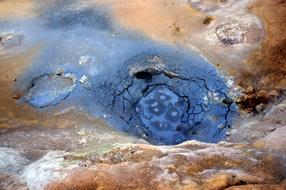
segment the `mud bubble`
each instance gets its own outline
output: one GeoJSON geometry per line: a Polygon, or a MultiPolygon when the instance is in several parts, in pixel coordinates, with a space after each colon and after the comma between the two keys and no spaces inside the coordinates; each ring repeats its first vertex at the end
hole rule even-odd
{"type": "Polygon", "coordinates": [[[96,88],[96,96],[101,101],[99,102],[112,117],[109,121],[115,125],[119,123],[123,125],[122,129],[127,132],[141,137],[154,144],[177,144],[187,140],[194,139],[206,142],[219,142],[225,138],[226,129],[231,126],[232,120],[236,114],[236,108],[228,94],[228,90],[223,80],[210,65],[204,65],[208,68],[197,68],[196,63],[192,62],[180,62],[170,63],[170,59],[148,55],[144,56],[140,55],[127,62],[127,71],[121,70],[116,72],[114,79],[98,85],[96,88]]]}
{"type": "Polygon", "coordinates": [[[73,90],[75,86],[75,78],[72,74],[68,73],[64,74],[49,74],[41,76],[37,78],[32,81],[28,90],[24,98],[29,104],[35,107],[41,108],[55,105],[59,103],[67,97],[68,97],[73,90]]]}

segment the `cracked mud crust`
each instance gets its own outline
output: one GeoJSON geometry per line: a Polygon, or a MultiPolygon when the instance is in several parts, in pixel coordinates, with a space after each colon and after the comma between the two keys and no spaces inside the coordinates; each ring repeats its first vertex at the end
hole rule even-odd
{"type": "Polygon", "coordinates": [[[160,190],[185,189],[228,190],[245,189],[286,189],[285,153],[286,126],[285,115],[286,106],[284,92],[286,87],[285,78],[285,31],[286,5],[285,0],[208,0],[157,0],[151,1],[91,0],[0,0],[0,158],[0,189],[17,190],[110,189],[156,189],[160,190]],[[53,92],[59,92],[62,97],[42,108],[35,108],[23,100],[34,80],[42,76],[55,75],[60,78],[68,73],[75,75],[75,81],[55,80],[52,88],[47,87],[33,92],[34,97],[54,97],[53,92]],[[251,114],[246,115],[242,112],[243,119],[235,122],[232,120],[237,114],[235,103],[251,114]],[[217,142],[223,139],[227,141],[214,144],[195,141],[187,141],[178,145],[156,146],[149,144],[174,144],[191,139],[196,139],[208,142],[217,142]],[[213,133],[222,128],[222,133],[215,137],[202,135],[203,131],[213,133]],[[131,127],[133,136],[121,132],[131,127]],[[67,96],[65,88],[75,85],[67,96]],[[155,114],[160,114],[161,121],[153,120],[155,114]],[[154,135],[155,128],[160,128],[162,134],[154,135]],[[137,138],[138,133],[147,141],[137,138]],[[207,129],[203,122],[209,122],[207,129]],[[204,23],[207,17],[212,20],[204,23]],[[118,125],[118,129],[111,128],[118,125]]]}
{"type": "MultiPolygon", "coordinates": [[[[100,99],[99,103],[103,105],[108,113],[112,115],[114,125],[121,120],[125,121],[124,131],[130,131],[152,143],[157,144],[177,144],[189,139],[194,139],[209,142],[218,142],[224,138],[226,129],[230,127],[234,116],[236,116],[236,109],[228,95],[228,90],[223,79],[219,77],[214,68],[208,67],[207,63],[199,58],[194,63],[192,59],[178,57],[168,55],[156,56],[144,55],[133,58],[123,65],[131,71],[124,71],[124,66],[117,71],[113,78],[98,84],[94,87],[96,95],[100,99]],[[168,123],[164,116],[160,112],[171,111],[174,104],[181,105],[180,122],[168,123]],[[159,102],[152,100],[152,94],[156,93],[156,89],[161,89],[161,94],[165,92],[177,100],[172,103],[159,104],[159,102]],[[148,107],[142,106],[149,101],[152,104],[150,108],[154,108],[153,112],[148,107]],[[147,78],[142,78],[142,72],[149,74],[147,78]],[[171,125],[164,129],[163,125],[171,125]],[[141,74],[138,79],[138,72],[141,74]],[[151,127],[156,124],[158,127],[151,127]],[[199,62],[200,66],[195,65],[199,62]]],[[[169,54],[173,54],[170,50],[169,54]]]]}

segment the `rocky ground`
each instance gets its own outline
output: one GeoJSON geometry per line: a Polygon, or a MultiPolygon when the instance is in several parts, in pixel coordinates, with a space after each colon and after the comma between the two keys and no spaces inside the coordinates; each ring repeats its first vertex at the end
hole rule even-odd
{"type": "MultiPolygon", "coordinates": [[[[69,147],[59,144],[55,145],[57,136],[49,137],[49,132],[31,133],[36,136],[41,134],[47,139],[45,144],[40,142],[33,145],[23,145],[19,143],[12,148],[2,148],[1,153],[1,169],[10,174],[2,174],[2,187],[8,189],[40,189],[44,187],[48,189],[150,189],[272,189],[282,189],[286,188],[285,179],[285,137],[286,131],[284,115],[286,109],[280,110],[286,103],[282,103],[272,108],[270,114],[274,114],[270,121],[259,121],[261,125],[275,126],[274,122],[282,125],[272,132],[265,132],[258,138],[249,139],[254,143],[232,143],[222,142],[218,144],[209,144],[196,141],[190,141],[174,146],[154,146],[147,144],[133,144],[127,143],[119,144],[109,150],[108,146],[105,150],[95,147],[70,152],[71,146],[75,146],[75,137],[69,134],[67,141],[70,143],[69,147]],[[26,155],[16,150],[23,147],[27,147],[26,155]],[[29,156],[34,155],[34,162],[29,156]]],[[[2,137],[8,144],[9,140],[4,139],[13,139],[12,135],[23,138],[27,136],[34,138],[26,130],[25,134],[8,134],[2,137]]],[[[66,141],[64,136],[60,134],[62,141],[66,141]]],[[[82,141],[83,146],[91,143],[82,141]]],[[[81,136],[87,136],[82,132],[81,136]]],[[[19,138],[19,142],[25,141],[19,138]]],[[[92,135],[94,141],[96,136],[92,135]]],[[[58,134],[63,133],[57,130],[58,134]]]]}
{"type": "MultiPolygon", "coordinates": [[[[42,101],[41,96],[48,96],[33,84],[30,92],[39,94],[38,99],[25,95],[35,106],[57,105],[52,109],[40,110],[22,102],[25,86],[25,77],[35,77],[32,69],[44,71],[50,63],[44,63],[36,67],[34,61],[44,59],[58,61],[49,54],[40,54],[53,39],[58,39],[56,33],[51,33],[47,39],[37,34],[45,31],[34,26],[42,9],[42,2],[29,0],[18,1],[10,0],[0,0],[0,92],[0,189],[10,190],[19,189],[50,189],[199,189],[286,189],[286,119],[285,81],[286,61],[285,24],[286,2],[282,0],[212,0],[206,1],[196,0],[178,1],[166,0],[144,1],[124,1],[104,0],[74,1],[84,7],[100,6],[107,7],[113,13],[109,16],[123,28],[133,32],[137,32],[157,42],[183,47],[203,55],[213,64],[226,79],[226,83],[230,90],[229,96],[240,106],[240,118],[227,131],[225,141],[215,144],[193,141],[187,141],[181,144],[169,146],[154,146],[143,140],[111,128],[106,121],[108,114],[97,117],[81,109],[93,103],[82,100],[84,96],[78,96],[71,100],[77,102],[84,102],[84,106],[80,107],[70,104],[69,100],[56,104],[67,97],[66,91],[60,91],[60,96],[50,93],[48,97],[56,96],[50,101],[42,101]],[[23,31],[2,31],[10,21],[31,19],[18,26],[26,26],[23,31]]],[[[94,59],[76,52],[80,50],[70,48],[69,43],[74,39],[65,29],[67,47],[50,45],[58,52],[63,49],[68,50],[66,55],[54,55],[73,57],[80,55],[79,65],[89,64],[94,59]]],[[[54,19],[48,11],[43,13],[49,29],[61,30],[62,25],[61,20],[54,19]]],[[[109,31],[112,25],[104,15],[104,19],[91,21],[94,26],[109,31]]],[[[87,76],[80,74],[79,83],[86,89],[91,88],[87,76]]],[[[101,47],[98,55],[106,53],[104,42],[91,41],[101,47]]],[[[48,76],[57,79],[63,77],[61,69],[48,76]]],[[[75,25],[74,19],[58,14],[71,26],[75,25]]],[[[50,0],[44,3],[53,10],[58,11],[53,6],[56,1],[50,0]]],[[[91,66],[86,66],[90,77],[97,71],[91,66]]],[[[114,32],[112,38],[118,37],[118,41],[125,41],[121,34],[114,32]]],[[[118,42],[107,50],[115,51],[117,46],[124,49],[118,42]]],[[[100,32],[94,36],[112,41],[100,32]]],[[[81,19],[82,25],[89,24],[90,20],[81,19]]],[[[98,12],[87,12],[97,18],[98,12]]],[[[97,62],[104,61],[103,57],[96,57],[97,62]]],[[[45,83],[45,75],[37,83],[45,83]]],[[[60,6],[70,1],[58,1],[60,6]]],[[[117,59],[123,59],[123,55],[117,53],[117,59]]],[[[73,90],[73,82],[67,90],[73,90]]],[[[87,49],[88,43],[80,48],[87,49]]],[[[67,10],[77,10],[76,6],[67,10]]],[[[70,60],[66,57],[61,60],[70,60]]]]}

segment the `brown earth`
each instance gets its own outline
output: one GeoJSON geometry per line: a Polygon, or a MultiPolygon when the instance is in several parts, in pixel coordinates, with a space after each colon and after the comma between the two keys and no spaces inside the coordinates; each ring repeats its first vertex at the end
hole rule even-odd
{"type": "Polygon", "coordinates": [[[240,73],[238,83],[245,88],[251,87],[253,90],[241,98],[241,103],[242,107],[252,109],[250,110],[255,110],[255,106],[259,104],[268,102],[269,98],[273,98],[273,96],[279,96],[279,92],[286,90],[286,19],[286,0],[257,0],[256,2],[249,6],[249,10],[258,16],[263,20],[266,31],[266,35],[260,49],[252,54],[249,59],[244,62],[243,64],[247,65],[246,70],[240,73]]]}
{"type": "Polygon", "coordinates": [[[284,183],[280,185],[243,185],[234,187],[226,188],[226,190],[285,190],[286,188],[286,184],[284,183]]]}
{"type": "MultiPolygon", "coordinates": [[[[241,14],[236,14],[238,7],[228,13],[211,11],[209,12],[201,12],[195,8],[179,1],[167,0],[142,1],[138,0],[132,1],[119,1],[110,0],[106,1],[99,1],[96,3],[101,3],[111,8],[116,20],[126,28],[140,32],[157,41],[172,44],[179,44],[196,49],[209,59],[213,64],[221,69],[221,71],[233,76],[237,84],[247,91],[237,102],[245,111],[256,111],[256,105],[268,103],[272,99],[280,95],[286,88],[286,51],[286,27],[285,23],[286,15],[286,4],[284,0],[259,0],[247,6],[244,14],[245,18],[240,18],[241,14]],[[213,33],[214,27],[229,20],[224,17],[229,17],[233,20],[241,19],[241,21],[250,19],[246,14],[256,14],[263,22],[264,31],[265,36],[261,46],[256,46],[255,42],[261,39],[262,30],[254,26],[245,36],[247,41],[241,46],[234,46],[226,47],[219,43],[208,40],[213,33]],[[208,25],[204,24],[206,18],[212,18],[212,22],[208,25]],[[247,92],[248,87],[253,90],[247,92]]],[[[222,1],[226,5],[229,1],[222,1]]],[[[210,3],[205,3],[208,7],[210,3]]],[[[215,0],[213,4],[218,3],[215,0]]],[[[205,4],[202,0],[201,4],[205,4]]],[[[252,17],[252,21],[256,20],[252,17]]]]}
{"type": "Polygon", "coordinates": [[[33,0],[0,0],[1,5],[0,8],[0,17],[6,17],[12,19],[10,18],[21,17],[31,17],[33,16],[32,12],[33,13],[32,9],[34,8],[34,3],[31,1],[33,0]]]}
{"type": "MultiPolygon", "coordinates": [[[[221,143],[217,145],[211,144],[207,144],[191,141],[176,146],[168,147],[157,147],[150,145],[126,145],[114,148],[102,155],[98,156],[90,166],[86,165],[87,168],[79,167],[68,171],[68,175],[65,179],[50,183],[46,188],[48,190],[55,190],[106,189],[110,190],[117,189],[140,189],[144,190],[155,189],[161,190],[184,189],[195,190],[199,189],[210,190],[218,190],[233,186],[238,186],[248,184],[252,185],[242,187],[246,189],[253,188],[262,189],[267,187],[277,189],[283,189],[286,185],[282,183],[278,185],[286,176],[285,170],[283,166],[285,159],[282,154],[268,154],[272,149],[263,146],[263,139],[260,143],[261,152],[250,146],[221,143]]],[[[267,139],[267,145],[274,145],[279,134],[269,136],[267,139]]],[[[284,139],[281,143],[281,145],[285,143],[284,139]]],[[[275,150],[280,152],[280,149],[275,150]]]]}

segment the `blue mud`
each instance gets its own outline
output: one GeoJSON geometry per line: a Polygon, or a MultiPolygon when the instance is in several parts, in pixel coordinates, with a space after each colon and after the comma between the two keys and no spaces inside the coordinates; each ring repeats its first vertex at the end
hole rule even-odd
{"type": "Polygon", "coordinates": [[[53,74],[55,75],[45,75],[35,79],[31,82],[31,85],[24,98],[27,101],[33,106],[41,108],[49,106],[53,106],[58,104],[59,103],[67,97],[68,97],[73,90],[75,86],[74,82],[75,82],[73,77],[66,74],[67,75],[59,75],[53,74]]]}
{"type": "Polygon", "coordinates": [[[39,17],[27,20],[0,21],[2,32],[21,31],[23,38],[18,48],[24,51],[31,47],[40,47],[30,66],[17,81],[15,88],[26,93],[22,101],[31,105],[40,111],[51,111],[60,104],[65,107],[75,106],[95,117],[101,117],[110,123],[112,127],[143,138],[154,144],[175,144],[192,139],[214,143],[224,140],[227,128],[230,127],[237,114],[236,108],[228,95],[228,89],[223,78],[206,59],[182,47],[164,44],[153,41],[142,34],[127,30],[115,23],[110,12],[107,7],[96,7],[89,5],[84,1],[68,0],[52,1],[48,3],[39,0],[37,10],[39,17]]]}

